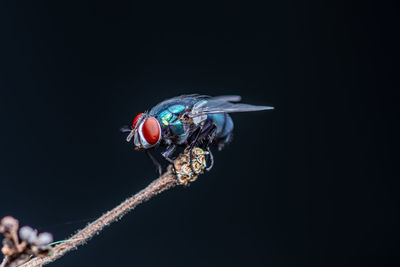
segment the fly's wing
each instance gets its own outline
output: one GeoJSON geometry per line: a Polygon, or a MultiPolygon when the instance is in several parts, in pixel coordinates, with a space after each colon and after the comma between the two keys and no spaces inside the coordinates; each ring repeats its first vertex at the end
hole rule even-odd
{"type": "Polygon", "coordinates": [[[194,106],[189,116],[192,117],[197,117],[209,114],[222,113],[246,112],[266,110],[270,110],[275,108],[268,106],[259,106],[247,104],[239,103],[232,103],[228,101],[236,101],[240,100],[240,96],[222,96],[220,97],[215,97],[207,99],[202,100],[197,103],[194,106]]]}
{"type": "Polygon", "coordinates": [[[201,100],[202,99],[207,98],[207,96],[195,94],[188,94],[186,95],[182,95],[171,98],[163,101],[158,104],[152,108],[149,112],[150,115],[153,116],[157,115],[160,111],[169,107],[175,104],[191,105],[201,100]]]}
{"type": "Polygon", "coordinates": [[[211,97],[210,100],[215,101],[224,101],[233,102],[237,102],[241,101],[241,96],[237,95],[225,95],[221,96],[211,97]]]}

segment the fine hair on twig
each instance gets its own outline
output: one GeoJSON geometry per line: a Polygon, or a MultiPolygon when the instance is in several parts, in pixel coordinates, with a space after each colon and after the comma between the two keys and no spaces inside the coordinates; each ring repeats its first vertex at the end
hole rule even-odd
{"type": "Polygon", "coordinates": [[[170,165],[165,173],[151,183],[145,188],[103,215],[69,238],[55,243],[59,243],[52,248],[51,253],[44,255],[36,256],[28,260],[21,265],[12,262],[9,256],[5,257],[0,267],[18,266],[25,267],[38,267],[52,262],[66,254],[68,252],[87,242],[110,224],[119,220],[127,213],[132,210],[138,205],[148,200],[154,196],[166,190],[174,187],[178,185],[187,185],[197,179],[198,175],[202,173],[206,166],[206,158],[207,152],[199,148],[190,149],[191,157],[186,149],[174,162],[174,166],[170,165]]]}

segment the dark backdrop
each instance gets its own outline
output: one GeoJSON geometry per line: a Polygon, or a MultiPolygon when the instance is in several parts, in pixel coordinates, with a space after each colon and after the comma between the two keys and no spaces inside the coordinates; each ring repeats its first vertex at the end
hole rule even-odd
{"type": "Polygon", "coordinates": [[[54,233],[56,240],[62,239],[151,182],[156,176],[155,168],[144,154],[133,150],[119,131],[120,126],[131,123],[134,116],[166,98],[185,93],[197,93],[213,95],[241,94],[245,103],[275,105],[274,111],[232,115],[235,122],[235,139],[224,151],[215,153],[216,167],[189,187],[171,190],[141,206],[78,250],[57,261],[53,266],[377,266],[398,264],[399,239],[396,230],[399,226],[397,197],[399,189],[395,142],[398,119],[398,7],[392,2],[332,3],[293,1],[269,1],[263,5],[185,3],[181,5],[108,1],[79,2],[64,1],[30,2],[2,1],[0,8],[0,177],[1,181],[0,216],[13,215],[26,224],[54,233]]]}

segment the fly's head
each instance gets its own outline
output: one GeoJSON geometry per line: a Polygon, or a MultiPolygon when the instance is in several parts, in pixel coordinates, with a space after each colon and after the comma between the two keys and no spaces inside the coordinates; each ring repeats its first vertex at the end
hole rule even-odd
{"type": "Polygon", "coordinates": [[[129,143],[133,137],[133,139],[136,150],[146,150],[151,148],[155,146],[160,142],[161,138],[161,127],[157,119],[151,116],[146,113],[139,113],[134,119],[131,128],[130,132],[126,139],[129,143]]]}

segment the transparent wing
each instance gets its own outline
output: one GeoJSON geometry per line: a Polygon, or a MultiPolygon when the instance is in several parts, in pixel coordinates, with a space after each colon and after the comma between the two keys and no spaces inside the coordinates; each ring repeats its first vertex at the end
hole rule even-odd
{"type": "Polygon", "coordinates": [[[221,101],[237,102],[241,101],[241,96],[237,95],[223,95],[221,96],[211,97],[210,100],[221,101]]]}
{"type": "Polygon", "coordinates": [[[192,117],[196,117],[208,114],[223,113],[246,112],[258,111],[265,110],[270,110],[275,108],[269,106],[259,106],[247,104],[239,103],[233,103],[226,101],[221,101],[221,96],[216,98],[212,98],[203,100],[196,104],[192,111],[190,115],[192,117]]]}

